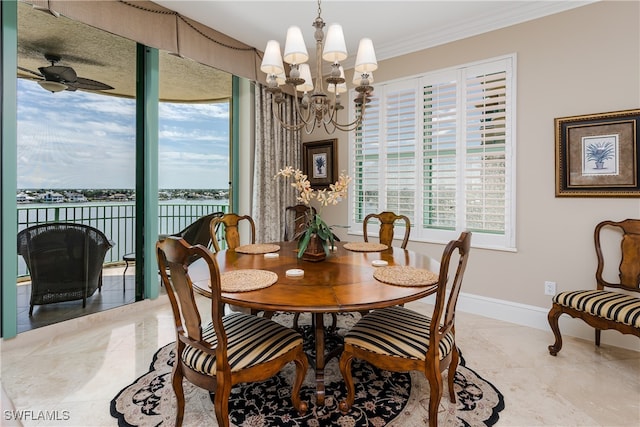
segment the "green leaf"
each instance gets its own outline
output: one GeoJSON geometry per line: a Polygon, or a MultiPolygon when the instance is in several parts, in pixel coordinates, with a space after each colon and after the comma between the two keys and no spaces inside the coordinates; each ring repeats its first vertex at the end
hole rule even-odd
{"type": "Polygon", "coordinates": [[[298,248],[298,258],[301,258],[307,247],[309,243],[312,233],[310,233],[308,228],[307,231],[302,239],[300,240],[298,248]]]}

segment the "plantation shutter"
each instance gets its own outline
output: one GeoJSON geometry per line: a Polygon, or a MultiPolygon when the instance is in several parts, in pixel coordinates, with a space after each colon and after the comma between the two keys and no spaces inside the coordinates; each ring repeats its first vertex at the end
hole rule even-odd
{"type": "Polygon", "coordinates": [[[468,69],[465,90],[466,95],[465,110],[465,140],[466,160],[464,165],[465,213],[464,223],[470,231],[483,233],[504,235],[507,220],[506,139],[506,117],[507,111],[506,82],[507,74],[503,67],[500,71],[468,69]]]}
{"type": "Polygon", "coordinates": [[[357,194],[351,205],[354,212],[350,233],[361,231],[362,220],[366,214],[388,210],[408,216],[413,224],[411,240],[443,242],[457,238],[462,230],[474,231],[474,246],[511,249],[515,247],[515,202],[514,185],[515,173],[512,159],[516,147],[512,139],[513,106],[513,55],[484,62],[435,72],[404,80],[377,85],[362,126],[351,141],[354,148],[351,166],[357,194]]]}
{"type": "Polygon", "coordinates": [[[417,148],[416,105],[418,95],[415,83],[406,84],[385,92],[384,104],[385,112],[384,116],[385,124],[384,139],[386,143],[383,147],[386,151],[385,155],[386,159],[384,173],[384,193],[386,198],[383,209],[405,215],[415,224],[416,189],[418,184],[417,174],[416,155],[417,148]]]}
{"type": "Polygon", "coordinates": [[[458,138],[457,125],[457,90],[458,86],[454,76],[444,75],[440,81],[436,78],[433,83],[424,85],[423,95],[423,227],[433,229],[456,230],[456,210],[458,194],[458,155],[457,142],[458,138]]]}
{"type": "Polygon", "coordinates": [[[355,200],[352,205],[354,209],[353,218],[354,223],[362,223],[364,218],[367,214],[377,212],[380,198],[380,156],[379,152],[380,138],[380,105],[378,97],[373,97],[371,102],[367,104],[363,124],[356,130],[352,153],[353,162],[354,196],[355,200]]]}

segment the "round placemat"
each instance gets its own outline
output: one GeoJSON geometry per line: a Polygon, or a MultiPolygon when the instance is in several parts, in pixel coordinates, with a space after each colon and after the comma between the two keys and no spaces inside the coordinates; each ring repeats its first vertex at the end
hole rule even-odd
{"type": "Polygon", "coordinates": [[[245,292],[265,288],[270,286],[277,282],[278,277],[276,273],[270,271],[253,269],[242,269],[225,272],[221,274],[221,290],[224,292],[245,292]]]}
{"type": "Polygon", "coordinates": [[[432,285],[438,282],[438,274],[437,274],[425,269],[420,269],[409,266],[390,266],[386,267],[379,267],[374,272],[374,278],[384,283],[402,286],[423,286],[432,285]]]}
{"type": "Polygon", "coordinates": [[[235,251],[239,253],[252,254],[262,254],[276,252],[280,250],[280,246],[273,244],[249,244],[247,245],[243,245],[236,248],[235,251]]]}
{"type": "Polygon", "coordinates": [[[358,252],[377,252],[382,251],[388,249],[388,246],[383,244],[370,242],[350,242],[344,244],[344,248],[351,251],[358,252]]]}

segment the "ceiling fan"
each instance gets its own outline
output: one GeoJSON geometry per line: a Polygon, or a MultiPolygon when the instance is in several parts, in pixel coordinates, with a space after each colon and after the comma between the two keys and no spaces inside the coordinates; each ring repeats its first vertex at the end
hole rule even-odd
{"type": "Polygon", "coordinates": [[[74,69],[70,67],[64,66],[56,65],[61,59],[60,55],[49,54],[45,54],[45,59],[51,63],[51,66],[42,67],[38,67],[39,73],[22,67],[17,68],[21,70],[41,78],[37,80],[37,83],[46,90],[53,92],[57,92],[65,90],[72,91],[79,89],[95,91],[115,89],[114,88],[101,82],[86,78],[78,77],[74,69]]]}

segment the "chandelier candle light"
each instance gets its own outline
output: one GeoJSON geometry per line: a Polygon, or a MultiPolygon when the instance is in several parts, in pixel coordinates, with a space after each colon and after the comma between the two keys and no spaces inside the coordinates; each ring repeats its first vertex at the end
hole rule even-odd
{"type": "Polygon", "coordinates": [[[322,18],[320,0],[318,0],[318,15],[312,25],[315,29],[316,51],[316,68],[315,85],[312,79],[308,62],[309,56],[299,27],[293,26],[288,29],[283,57],[280,52],[280,44],[274,40],[268,41],[260,69],[266,73],[267,90],[272,94],[273,111],[276,118],[282,127],[291,131],[297,131],[303,128],[308,135],[316,128],[323,127],[327,133],[332,133],[336,130],[349,131],[356,129],[362,122],[373,88],[370,84],[373,80],[372,72],[377,69],[377,61],[371,38],[360,39],[355,65],[353,82],[359,95],[354,100],[359,107],[356,118],[350,123],[337,123],[337,112],[345,107],[341,105],[340,94],[347,91],[346,81],[343,67],[339,64],[348,56],[342,28],[338,23],[330,25],[325,39],[323,30],[325,23],[322,18]],[[294,93],[303,92],[303,96],[295,102],[295,113],[300,123],[287,123],[283,120],[280,106],[284,101],[281,87],[283,83],[292,86],[294,93]],[[326,81],[328,85],[327,89],[332,95],[325,94],[322,76],[322,59],[331,63],[331,72],[326,81]],[[289,77],[285,76],[283,60],[290,65],[289,77]]]}

